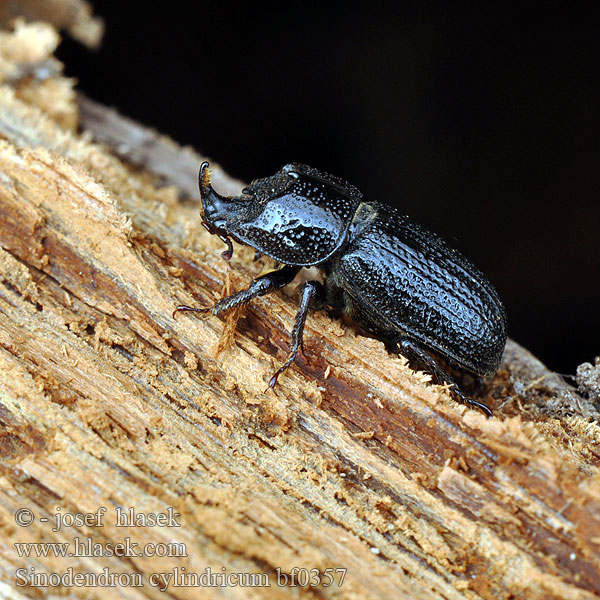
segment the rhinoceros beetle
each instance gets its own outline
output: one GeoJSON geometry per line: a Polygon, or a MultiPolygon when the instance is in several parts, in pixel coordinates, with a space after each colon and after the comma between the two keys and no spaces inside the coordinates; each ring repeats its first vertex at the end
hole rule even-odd
{"type": "Polygon", "coordinates": [[[441,239],[386,204],[364,201],[362,192],[348,182],[305,165],[293,163],[285,166],[275,175],[254,181],[236,197],[222,197],[211,186],[207,162],[202,162],[199,173],[199,184],[204,216],[203,225],[228,245],[223,255],[228,260],[232,254],[232,238],[283,264],[282,268],[262,275],[251,282],[249,287],[221,300],[208,309],[179,305],[173,314],[180,311],[219,314],[290,283],[302,267],[317,266],[324,274],[324,283],[308,280],[302,288],[300,304],[291,335],[290,351],[287,359],[269,381],[269,389],[274,386],[278,378],[293,362],[302,343],[303,332],[309,307],[329,306],[346,315],[385,342],[388,348],[411,356],[426,366],[440,383],[447,383],[458,400],[491,416],[492,412],[487,406],[466,396],[429,352],[474,375],[492,375],[497,369],[506,343],[506,315],[496,291],[475,266],[441,239]]]}

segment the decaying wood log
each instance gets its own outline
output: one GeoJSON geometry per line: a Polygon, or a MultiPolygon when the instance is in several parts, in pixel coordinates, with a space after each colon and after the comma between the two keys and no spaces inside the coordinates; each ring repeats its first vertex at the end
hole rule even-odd
{"type": "MultiPolygon", "coordinates": [[[[88,100],[81,99],[82,134],[71,133],[5,85],[0,90],[0,381],[0,596],[41,597],[46,589],[24,584],[26,578],[45,573],[68,574],[59,593],[72,597],[165,597],[159,586],[172,576],[167,592],[171,598],[243,598],[588,599],[600,596],[600,521],[599,430],[595,409],[514,342],[509,342],[500,373],[489,384],[486,400],[496,411],[491,420],[458,404],[400,357],[389,355],[380,342],[359,335],[321,311],[308,315],[305,351],[271,392],[263,393],[272,374],[285,356],[296,305],[292,292],[258,299],[236,321],[171,315],[176,304],[210,304],[228,287],[238,290],[267,265],[264,259],[254,264],[252,250],[237,246],[230,265],[220,258],[221,243],[201,229],[194,181],[200,157],[88,100]],[[96,544],[96,554],[38,556],[31,543],[96,544]],[[143,518],[162,513],[167,524],[119,526],[116,510],[131,507],[143,518]],[[76,574],[124,574],[114,587],[79,587],[76,574]],[[199,588],[192,578],[210,570],[215,574],[238,574],[225,585],[199,588]],[[108,555],[107,550],[128,539],[139,555],[108,555]],[[149,543],[178,552],[178,556],[155,556],[149,543]],[[291,575],[317,582],[321,585],[291,587],[291,575]],[[68,514],[96,515],[69,527],[68,514]],[[264,574],[265,581],[243,579],[249,573],[264,574]],[[56,528],[56,514],[68,515],[63,527],[56,528]],[[224,328],[230,335],[219,347],[224,328]]],[[[241,186],[216,167],[213,174],[216,189],[231,194],[241,186]]]]}

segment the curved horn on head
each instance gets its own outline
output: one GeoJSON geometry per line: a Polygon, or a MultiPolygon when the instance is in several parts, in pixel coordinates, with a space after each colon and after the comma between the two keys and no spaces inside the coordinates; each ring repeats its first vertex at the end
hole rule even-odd
{"type": "Polygon", "coordinates": [[[222,196],[215,191],[211,184],[210,179],[209,163],[205,161],[200,165],[199,176],[199,187],[204,216],[205,220],[211,225],[221,228],[224,227],[227,215],[235,205],[232,198],[228,197],[222,196]]]}
{"type": "Polygon", "coordinates": [[[198,178],[199,187],[202,200],[209,195],[211,191],[214,191],[211,185],[210,180],[210,176],[209,165],[208,161],[203,161],[200,167],[198,178]]]}

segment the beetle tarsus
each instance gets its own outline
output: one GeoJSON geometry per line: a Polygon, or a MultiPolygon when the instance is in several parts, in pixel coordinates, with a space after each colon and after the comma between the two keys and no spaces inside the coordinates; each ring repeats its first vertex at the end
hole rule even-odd
{"type": "Polygon", "coordinates": [[[465,395],[458,387],[455,383],[452,383],[450,389],[451,391],[458,400],[470,408],[478,409],[482,412],[489,418],[493,416],[492,410],[486,405],[478,401],[472,399],[465,395]]]}
{"type": "Polygon", "coordinates": [[[462,403],[471,408],[475,408],[483,412],[488,418],[493,416],[491,409],[484,404],[470,398],[464,394],[450,376],[439,366],[435,360],[416,343],[409,339],[405,338],[398,341],[400,348],[416,358],[428,368],[438,383],[449,385],[451,393],[462,403]]]}
{"type": "Polygon", "coordinates": [[[285,369],[282,367],[274,374],[270,380],[267,388],[264,393],[266,393],[271,389],[273,389],[277,382],[279,376],[285,369]]]}

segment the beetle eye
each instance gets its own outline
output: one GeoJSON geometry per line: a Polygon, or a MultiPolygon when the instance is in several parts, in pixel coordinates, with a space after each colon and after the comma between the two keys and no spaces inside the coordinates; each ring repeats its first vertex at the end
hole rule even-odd
{"type": "Polygon", "coordinates": [[[251,195],[252,193],[252,189],[251,191],[250,187],[246,187],[242,189],[241,192],[244,195],[251,195]]]}

